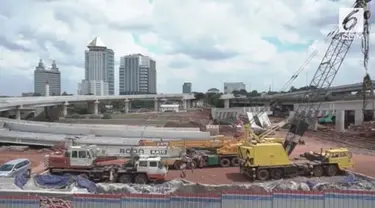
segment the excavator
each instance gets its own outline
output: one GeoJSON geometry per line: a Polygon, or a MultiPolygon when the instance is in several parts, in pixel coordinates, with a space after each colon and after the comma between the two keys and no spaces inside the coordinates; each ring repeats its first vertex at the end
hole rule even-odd
{"type": "MultiPolygon", "coordinates": [[[[290,127],[283,144],[277,143],[247,143],[238,147],[238,155],[241,160],[240,165],[240,172],[247,177],[253,180],[259,180],[264,181],[270,179],[280,179],[286,177],[293,177],[303,175],[319,177],[324,175],[329,176],[333,176],[338,174],[353,166],[352,159],[352,155],[347,148],[339,148],[326,150],[319,153],[307,152],[303,154],[296,161],[291,161],[289,157],[307,130],[309,126],[311,115],[319,110],[320,102],[316,102],[315,98],[322,94],[327,93],[356,36],[354,35],[347,36],[347,34],[340,32],[337,28],[329,34],[332,38],[329,46],[310,84],[310,90],[305,93],[302,100],[308,103],[304,109],[293,109],[297,112],[290,121],[290,127]]],[[[370,79],[367,70],[369,42],[369,24],[370,12],[368,8],[368,4],[371,0],[357,0],[354,4],[354,10],[359,9],[364,9],[364,29],[362,39],[362,45],[364,56],[364,65],[366,73],[364,80],[364,88],[370,85],[372,91],[372,83],[368,84],[370,79]]],[[[343,24],[349,24],[349,20],[351,13],[344,20],[343,24]]],[[[364,112],[368,102],[364,100],[364,112]]],[[[351,24],[355,25],[358,21],[352,21],[351,24]]],[[[369,93],[373,96],[373,92],[369,93]]]]}

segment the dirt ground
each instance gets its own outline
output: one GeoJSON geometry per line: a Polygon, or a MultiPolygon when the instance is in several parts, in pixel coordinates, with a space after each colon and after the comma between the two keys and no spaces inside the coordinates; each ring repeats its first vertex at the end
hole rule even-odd
{"type": "MultiPolygon", "coordinates": [[[[213,168],[197,169],[192,172],[187,170],[186,179],[191,181],[208,184],[218,184],[239,183],[248,182],[243,176],[239,174],[239,170],[235,167],[229,168],[213,168]]],[[[370,176],[375,177],[375,166],[371,165],[375,162],[375,150],[373,154],[370,150],[360,149],[356,147],[349,147],[353,153],[354,166],[353,171],[361,173],[370,176]]],[[[39,173],[44,171],[43,158],[46,152],[39,152],[36,150],[19,151],[1,150],[0,153],[0,163],[2,163],[15,158],[28,158],[31,160],[33,167],[33,173],[39,173]]],[[[304,137],[305,145],[298,145],[290,158],[296,157],[300,154],[309,151],[314,151],[319,152],[321,148],[326,149],[335,147],[346,146],[346,145],[317,138],[311,135],[315,133],[307,133],[307,136],[304,137]]],[[[171,170],[168,175],[168,179],[179,178],[181,172],[176,170],[171,170]]],[[[285,132],[279,132],[273,137],[285,137],[285,132]]]]}

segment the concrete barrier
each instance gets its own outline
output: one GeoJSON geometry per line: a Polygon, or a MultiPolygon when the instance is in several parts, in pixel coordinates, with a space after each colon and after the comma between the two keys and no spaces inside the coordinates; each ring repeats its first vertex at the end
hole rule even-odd
{"type": "Polygon", "coordinates": [[[92,124],[72,123],[44,122],[40,122],[21,120],[17,120],[4,118],[0,118],[0,125],[1,127],[1,122],[6,123],[14,123],[29,124],[33,124],[51,126],[65,126],[74,127],[95,128],[108,128],[112,129],[113,128],[117,129],[120,128],[126,130],[130,129],[135,130],[159,130],[180,131],[199,131],[199,128],[187,127],[157,127],[153,126],[135,125],[128,125],[100,124],[92,124]]]}
{"type": "Polygon", "coordinates": [[[13,131],[31,132],[40,133],[60,134],[75,135],[88,135],[92,134],[97,136],[120,137],[152,138],[175,139],[175,138],[186,139],[199,139],[210,138],[210,132],[190,131],[183,131],[156,129],[150,129],[152,130],[144,129],[134,129],[130,128],[126,129],[120,128],[89,127],[63,126],[65,125],[48,124],[28,123],[6,121],[5,127],[13,131]]]}

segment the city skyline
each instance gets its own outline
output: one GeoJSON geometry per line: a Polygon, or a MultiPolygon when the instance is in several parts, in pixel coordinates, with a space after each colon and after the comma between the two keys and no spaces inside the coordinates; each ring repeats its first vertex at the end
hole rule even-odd
{"type": "MultiPolygon", "coordinates": [[[[39,59],[43,59],[47,63],[57,60],[61,73],[61,88],[68,93],[76,94],[77,83],[84,77],[84,52],[88,41],[97,36],[115,52],[114,62],[115,74],[114,84],[115,94],[119,94],[118,71],[121,55],[140,53],[153,58],[157,63],[158,72],[157,79],[157,92],[162,93],[181,93],[181,84],[187,80],[193,83],[195,91],[203,92],[210,88],[222,89],[223,82],[242,82],[259,91],[268,91],[270,84],[275,91],[281,89],[291,76],[302,64],[307,57],[308,50],[314,45],[320,52],[293,85],[300,87],[305,85],[306,81],[311,79],[327,47],[323,40],[331,29],[337,25],[339,8],[351,7],[352,1],[319,1],[312,3],[305,0],[294,3],[284,0],[272,3],[269,7],[261,7],[255,2],[240,0],[236,2],[202,2],[194,1],[184,2],[184,12],[176,12],[182,5],[166,0],[156,1],[140,0],[135,3],[124,0],[108,2],[104,8],[101,4],[90,5],[84,1],[77,1],[75,5],[68,2],[47,1],[26,1],[21,5],[8,1],[0,12],[0,22],[3,28],[0,40],[0,95],[19,95],[23,92],[33,91],[33,70],[39,59]],[[18,85],[11,88],[8,87],[19,80],[23,81],[18,85]],[[41,25],[40,19],[46,20],[41,25]],[[277,14],[273,11],[277,8],[277,14]],[[191,15],[192,10],[195,15],[191,15]]],[[[361,81],[364,75],[360,41],[356,39],[333,85],[347,84],[361,81]]],[[[374,55],[370,52],[369,73],[373,73],[374,55]]],[[[370,38],[372,46],[375,41],[370,38]]]]}

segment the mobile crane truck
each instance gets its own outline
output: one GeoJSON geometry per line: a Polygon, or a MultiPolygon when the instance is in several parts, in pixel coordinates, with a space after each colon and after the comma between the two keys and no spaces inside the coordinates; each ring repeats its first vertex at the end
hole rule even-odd
{"type": "MultiPolygon", "coordinates": [[[[303,153],[300,158],[293,162],[289,160],[289,156],[293,151],[301,138],[307,130],[309,125],[307,112],[311,112],[316,113],[320,106],[319,102],[311,104],[318,95],[327,93],[356,35],[350,35],[350,36],[335,29],[330,35],[332,39],[327,51],[316,72],[310,84],[310,89],[304,95],[302,100],[307,101],[308,105],[303,110],[304,113],[299,113],[299,109],[293,109],[297,112],[291,123],[289,131],[282,145],[278,143],[258,143],[252,144],[248,143],[238,147],[238,154],[241,159],[240,172],[249,178],[255,180],[279,179],[285,177],[292,177],[302,175],[310,175],[318,177],[325,175],[328,176],[333,176],[353,166],[352,161],[352,155],[347,148],[341,148],[326,150],[319,153],[303,153]]],[[[347,28],[354,28],[358,21],[350,21],[354,13],[359,12],[359,8],[364,9],[364,30],[362,39],[364,47],[368,49],[369,25],[370,12],[367,5],[371,0],[356,0],[353,11],[346,16],[341,24],[347,28]]],[[[368,50],[364,50],[365,62],[367,62],[368,50]]],[[[368,77],[366,65],[365,63],[366,75],[368,77]]]]}
{"type": "Polygon", "coordinates": [[[156,157],[133,155],[131,159],[126,163],[122,165],[101,165],[100,162],[115,160],[120,158],[113,156],[98,156],[96,153],[100,150],[94,146],[70,146],[67,148],[45,156],[45,161],[44,159],[45,166],[51,174],[62,174],[66,173],[82,175],[95,182],[107,182],[132,183],[144,184],[151,182],[164,181],[168,171],[167,167],[165,167],[161,157],[156,157]]]}
{"type": "Polygon", "coordinates": [[[193,160],[191,163],[193,167],[200,167],[198,168],[218,166],[222,167],[239,166],[240,161],[237,152],[238,146],[244,144],[244,140],[248,140],[250,135],[251,138],[259,143],[275,142],[280,144],[283,142],[283,138],[264,138],[285,124],[284,120],[281,124],[277,124],[276,126],[271,128],[259,136],[255,135],[250,128],[245,128],[244,136],[239,138],[217,137],[209,139],[195,140],[179,140],[165,141],[143,140],[140,143],[141,146],[165,146],[171,148],[184,148],[186,151],[186,157],[181,157],[164,158],[167,164],[178,170],[185,166],[187,162],[185,158],[187,157],[193,160]]]}

